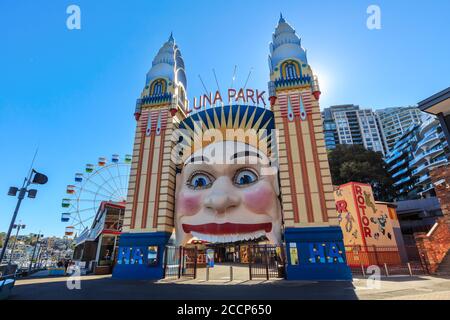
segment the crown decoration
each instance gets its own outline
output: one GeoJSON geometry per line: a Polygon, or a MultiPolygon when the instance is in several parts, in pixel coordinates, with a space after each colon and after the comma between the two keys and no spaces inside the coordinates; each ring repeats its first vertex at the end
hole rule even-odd
{"type": "Polygon", "coordinates": [[[223,141],[228,141],[241,142],[250,145],[263,152],[269,157],[273,154],[272,148],[275,146],[275,125],[273,112],[268,109],[256,106],[242,105],[230,105],[210,108],[195,113],[183,120],[180,124],[178,134],[176,138],[177,144],[176,150],[178,159],[178,163],[183,163],[195,152],[213,143],[223,141]]]}

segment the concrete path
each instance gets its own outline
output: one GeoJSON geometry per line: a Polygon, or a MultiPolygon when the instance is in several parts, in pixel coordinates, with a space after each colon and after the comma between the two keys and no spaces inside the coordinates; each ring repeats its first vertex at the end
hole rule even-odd
{"type": "Polygon", "coordinates": [[[134,281],[113,279],[109,276],[80,276],[80,289],[69,289],[67,285],[74,287],[74,279],[69,277],[33,278],[18,280],[12,294],[11,299],[146,299],[219,299],[223,300],[234,299],[278,299],[282,300],[297,299],[365,299],[437,299],[450,300],[450,278],[424,277],[401,277],[383,278],[380,282],[378,287],[363,279],[356,279],[352,282],[340,282],[291,281],[281,280],[259,281],[219,279],[208,281],[203,279],[170,281],[166,280],[154,281],[134,281]]]}

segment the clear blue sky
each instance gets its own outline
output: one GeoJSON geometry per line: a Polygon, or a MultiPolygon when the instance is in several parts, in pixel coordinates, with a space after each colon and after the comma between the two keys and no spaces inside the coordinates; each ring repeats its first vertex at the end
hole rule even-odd
{"type": "Polygon", "coordinates": [[[43,1],[1,0],[0,8],[0,230],[6,230],[17,199],[5,195],[9,186],[20,184],[29,167],[35,148],[40,147],[35,167],[49,176],[49,184],[39,187],[37,199],[24,201],[19,217],[27,226],[26,233],[41,230],[46,235],[63,235],[64,227],[59,221],[61,211],[60,204],[67,184],[72,183],[74,173],[83,169],[85,163],[95,162],[98,156],[131,153],[135,123],[133,116],[135,101],[142,89],[154,55],[172,31],[185,59],[188,81],[188,95],[192,97],[203,92],[198,74],[202,76],[209,90],[215,89],[212,67],[216,69],[222,89],[229,86],[234,65],[238,65],[237,85],[244,83],[249,69],[254,68],[248,87],[266,89],[268,78],[268,45],[281,11],[302,38],[302,44],[308,51],[309,62],[322,81],[321,108],[334,104],[353,103],[365,107],[379,108],[414,104],[432,94],[449,86],[450,64],[449,19],[450,1],[339,1],[239,1],[235,0],[219,1],[123,1],[51,0],[43,1]],[[366,9],[371,3],[381,6],[382,30],[366,29],[366,9]],[[66,7],[75,3],[81,7],[81,30],[66,29],[66,7]]]}

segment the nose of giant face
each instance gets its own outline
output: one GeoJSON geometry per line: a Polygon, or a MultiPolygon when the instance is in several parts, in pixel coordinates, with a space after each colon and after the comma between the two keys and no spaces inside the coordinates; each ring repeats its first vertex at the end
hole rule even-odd
{"type": "Polygon", "coordinates": [[[212,186],[209,190],[209,194],[205,197],[204,203],[205,207],[211,210],[215,213],[223,214],[230,210],[230,209],[238,207],[240,203],[240,198],[233,185],[228,177],[221,177],[214,181],[212,186]]]}

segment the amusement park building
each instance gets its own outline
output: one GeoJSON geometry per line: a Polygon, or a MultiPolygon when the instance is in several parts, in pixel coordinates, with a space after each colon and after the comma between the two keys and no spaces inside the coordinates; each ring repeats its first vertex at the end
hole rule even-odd
{"type": "MultiPolygon", "coordinates": [[[[319,104],[320,91],[317,79],[308,63],[306,53],[295,31],[281,15],[270,44],[268,89],[270,105],[266,106],[266,99],[260,101],[261,91],[256,90],[257,103],[249,101],[255,91],[244,89],[231,88],[227,91],[236,93],[235,104],[225,105],[219,106],[215,103],[201,110],[195,110],[196,102],[189,104],[186,93],[187,82],[182,55],[172,35],[158,52],[147,75],[144,88],[135,108],[136,127],[129,187],[122,234],[119,243],[117,264],[114,268],[113,276],[119,278],[160,278],[164,276],[163,261],[167,261],[167,245],[171,243],[175,234],[175,243],[184,245],[190,236],[199,237],[205,236],[208,241],[231,242],[242,237],[240,231],[264,226],[264,230],[254,229],[250,235],[266,235],[268,240],[279,246],[285,246],[287,254],[286,267],[287,279],[351,279],[351,274],[345,260],[343,237],[336,212],[333,190],[324,139],[319,104]],[[274,203],[275,213],[270,222],[256,224],[256,221],[237,222],[228,220],[232,214],[227,215],[225,209],[237,206],[238,196],[242,194],[242,188],[234,188],[226,178],[211,179],[211,174],[195,175],[197,183],[204,187],[201,192],[209,192],[204,204],[208,208],[195,215],[203,217],[204,212],[217,211],[218,221],[198,221],[194,224],[180,224],[180,217],[193,222],[192,214],[182,216],[184,210],[196,210],[192,203],[193,189],[191,178],[183,185],[186,168],[196,159],[190,156],[212,145],[201,145],[200,149],[190,152],[192,132],[207,128],[223,129],[232,128],[250,128],[258,130],[278,129],[277,142],[279,149],[271,163],[278,168],[279,178],[262,182],[274,203]],[[176,165],[171,157],[172,152],[177,146],[177,154],[183,161],[176,165]],[[187,133],[173,140],[173,134],[178,128],[185,129],[187,133]],[[276,208],[280,208],[281,220],[276,208]],[[194,125],[200,120],[201,126],[194,125]]],[[[271,146],[264,155],[259,146],[254,153],[262,158],[272,156],[273,136],[259,136],[271,146]]],[[[237,181],[245,183],[255,176],[248,172],[237,181]]],[[[225,140],[216,144],[232,142],[241,145],[234,140],[225,140]]],[[[247,151],[240,156],[248,157],[252,153],[247,151]]],[[[207,95],[198,100],[209,100],[207,95]]]]}

